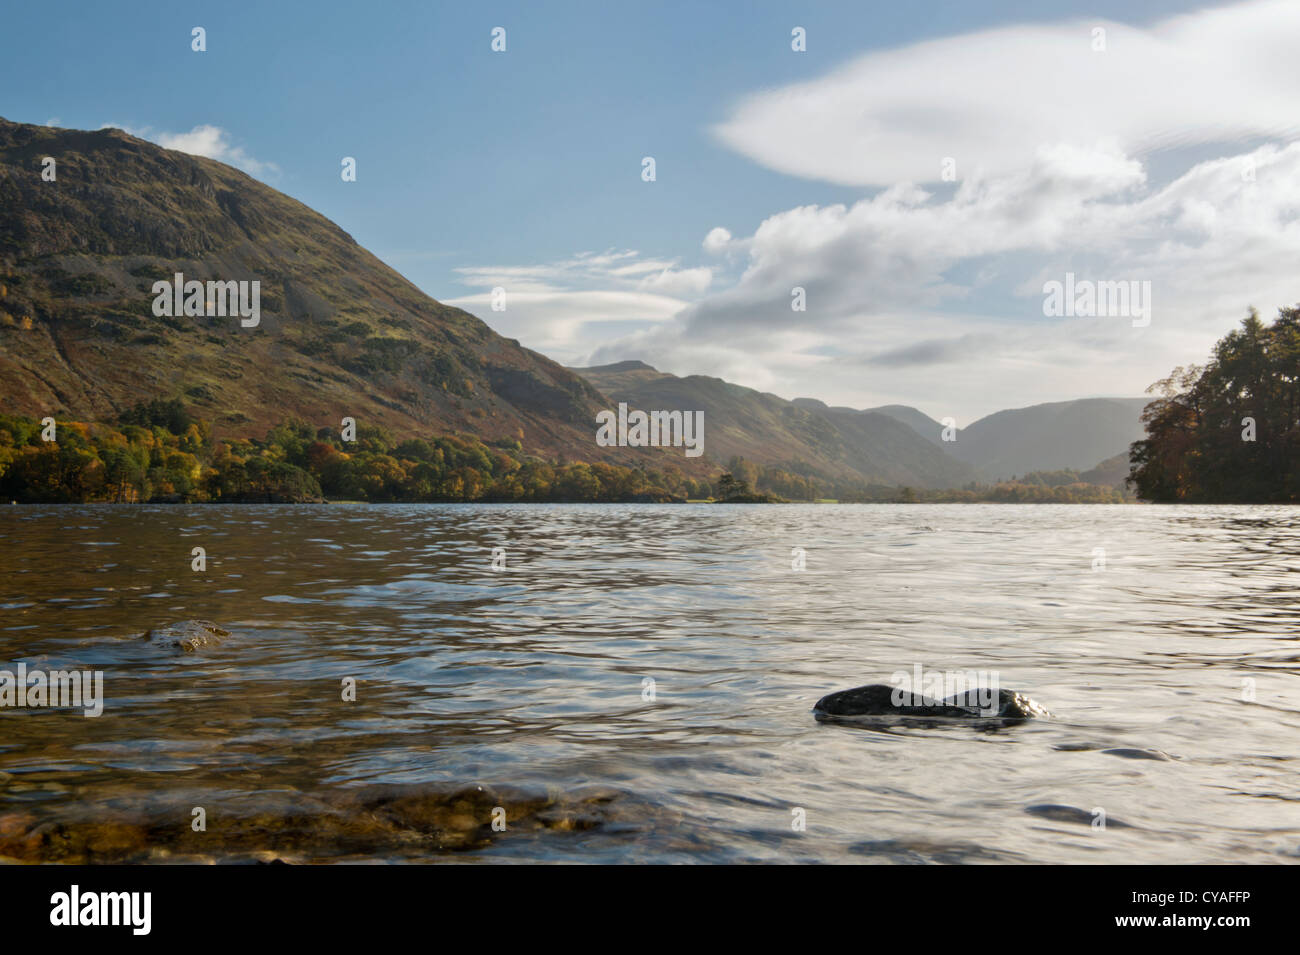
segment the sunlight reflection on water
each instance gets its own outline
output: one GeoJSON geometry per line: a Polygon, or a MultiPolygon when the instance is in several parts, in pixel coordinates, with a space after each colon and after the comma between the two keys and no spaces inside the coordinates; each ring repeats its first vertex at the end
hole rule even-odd
{"type": "MultiPolygon", "coordinates": [[[[0,709],[0,836],[119,811],[151,823],[142,851],[189,823],[189,806],[278,814],[289,834],[278,840],[210,825],[202,855],[220,857],[267,845],[300,858],[424,858],[640,861],[1296,862],[1300,857],[1300,792],[1295,783],[1299,726],[1300,508],[1009,505],[527,506],[334,504],[323,506],[36,506],[0,508],[0,667],[103,669],[107,702],[101,719],[52,710],[0,709]],[[994,732],[964,727],[881,731],[817,725],[809,708],[824,692],[876,681],[918,664],[929,669],[987,670],[1051,708],[1057,718],[994,732]],[[445,793],[469,786],[509,787],[519,827],[423,841],[321,828],[388,783],[445,793]],[[233,633],[225,644],[190,654],[163,652],[137,637],[147,628],[189,618],[213,619],[233,633]],[[315,841],[294,835],[286,817],[309,805],[315,841]],[[1133,828],[1089,826],[1094,808],[1133,828]],[[206,547],[207,572],[190,571],[190,549],[206,547]],[[1135,759],[1109,750],[1159,751],[1171,759],[1135,759]],[[506,547],[506,570],[492,572],[491,548],[506,547]],[[806,571],[791,571],[792,547],[806,548],[806,571]],[[357,702],[340,700],[344,678],[357,679],[357,702]],[[806,809],[807,831],[791,831],[794,807],[806,809]],[[1255,702],[1242,701],[1243,679],[1255,680],[1255,702]],[[644,678],[655,680],[656,700],[642,700],[644,678]]],[[[439,825],[479,826],[490,821],[438,795],[439,825]]]]}

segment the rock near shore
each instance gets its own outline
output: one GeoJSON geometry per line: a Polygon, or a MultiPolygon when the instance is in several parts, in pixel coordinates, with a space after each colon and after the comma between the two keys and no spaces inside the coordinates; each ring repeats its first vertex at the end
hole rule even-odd
{"type": "Polygon", "coordinates": [[[187,652],[193,652],[201,648],[220,645],[231,633],[208,620],[187,620],[148,630],[144,635],[151,645],[168,649],[177,649],[187,652]]]}

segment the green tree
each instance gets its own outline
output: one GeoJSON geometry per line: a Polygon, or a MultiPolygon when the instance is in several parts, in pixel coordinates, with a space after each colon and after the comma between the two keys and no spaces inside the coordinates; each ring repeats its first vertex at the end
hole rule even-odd
{"type": "Polygon", "coordinates": [[[1265,325],[1253,310],[1243,322],[1217,343],[1210,361],[1203,367],[1180,368],[1148,390],[1158,394],[1141,416],[1148,436],[1131,446],[1129,482],[1143,499],[1162,502],[1295,502],[1300,498],[1300,308],[1282,309],[1272,325],[1265,325]]]}

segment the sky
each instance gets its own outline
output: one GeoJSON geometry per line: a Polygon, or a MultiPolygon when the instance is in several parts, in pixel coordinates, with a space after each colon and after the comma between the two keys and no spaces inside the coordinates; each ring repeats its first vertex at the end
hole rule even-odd
{"type": "Polygon", "coordinates": [[[119,127],[162,145],[224,160],[319,211],[433,297],[475,313],[497,331],[570,366],[638,359],[675,374],[707,374],[781,395],[859,407],[901,402],[962,425],[1000,409],[1081,397],[1138,395],[1177,366],[1204,361],[1211,346],[1255,306],[1266,319],[1300,301],[1300,77],[1300,1],[1278,0],[1208,6],[1184,2],[632,3],[193,3],[13,5],[6,11],[0,74],[0,114],[9,120],[77,128],[119,127]],[[1045,315],[1046,288],[1071,282],[1135,283],[1128,312],[1045,315]],[[356,158],[356,182],[340,176],[342,157],[356,158]],[[192,50],[192,28],[206,30],[206,51],[192,50]],[[493,50],[494,28],[505,29],[505,50],[493,50]]]}

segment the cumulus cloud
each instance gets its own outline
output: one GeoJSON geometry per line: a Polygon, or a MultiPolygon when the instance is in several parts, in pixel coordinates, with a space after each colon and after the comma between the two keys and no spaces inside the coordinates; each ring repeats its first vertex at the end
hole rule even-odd
{"type": "Polygon", "coordinates": [[[725,251],[732,239],[732,235],[729,230],[721,227],[714,227],[706,236],[703,242],[703,249],[710,254],[719,254],[725,251]]]}
{"type": "Polygon", "coordinates": [[[712,269],[705,267],[699,267],[690,269],[678,270],[666,268],[660,271],[647,275],[638,282],[638,288],[672,296],[691,296],[698,295],[706,291],[712,282],[712,269]]]}
{"type": "Polygon", "coordinates": [[[749,251],[746,269],[731,286],[693,302],[671,323],[604,344],[597,354],[610,361],[624,347],[659,367],[703,373],[702,359],[745,370],[744,383],[857,405],[904,400],[966,420],[1010,404],[1096,394],[1136,394],[1175,365],[1202,358],[1210,344],[1253,304],[1267,312],[1300,299],[1294,264],[1300,260],[1300,143],[1268,146],[1196,164],[1168,184],[1151,186],[1140,162],[1104,150],[1085,162],[1075,149],[1042,149],[1027,169],[1001,177],[966,181],[946,200],[905,184],[850,205],[804,206],[770,215],[743,242],[749,251]],[[1112,316],[1054,319],[1043,316],[1043,285],[1070,272],[1093,281],[1149,281],[1153,306],[1149,328],[1112,316]],[[806,311],[792,310],[793,288],[804,289],[806,311]]]}
{"type": "Polygon", "coordinates": [[[228,132],[220,127],[207,124],[197,125],[187,132],[175,133],[145,127],[133,128],[125,125],[112,123],[100,128],[119,128],[134,136],[154,142],[162,147],[209,158],[231,165],[259,178],[278,174],[280,170],[274,163],[261,161],[252,157],[241,147],[234,144],[228,132]]]}

